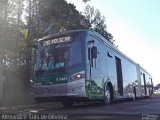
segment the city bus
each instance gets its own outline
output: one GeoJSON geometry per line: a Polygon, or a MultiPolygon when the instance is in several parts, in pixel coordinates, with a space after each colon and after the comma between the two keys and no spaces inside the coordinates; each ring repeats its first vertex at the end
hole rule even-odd
{"type": "Polygon", "coordinates": [[[115,100],[130,98],[134,100],[139,97],[151,96],[153,92],[153,88],[152,77],[147,71],[138,64],[122,53],[116,46],[112,44],[98,33],[90,30],[73,30],[46,36],[37,40],[35,49],[34,58],[33,76],[31,81],[32,85],[32,89],[33,95],[36,100],[49,100],[61,102],[64,106],[68,107],[72,105],[77,102],[83,102],[96,101],[100,102],[105,105],[111,104],[115,100]]]}

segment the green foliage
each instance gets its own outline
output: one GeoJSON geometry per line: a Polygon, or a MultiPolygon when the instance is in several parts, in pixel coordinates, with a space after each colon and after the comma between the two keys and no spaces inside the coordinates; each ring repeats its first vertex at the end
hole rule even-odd
{"type": "Polygon", "coordinates": [[[0,30],[1,28],[0,35],[0,48],[2,49],[1,54],[3,57],[4,58],[0,60],[3,61],[3,65],[4,69],[8,70],[9,69],[15,70],[19,67],[17,66],[21,63],[19,61],[19,57],[20,57],[18,52],[17,52],[21,44],[18,44],[20,41],[24,39],[23,35],[21,31],[22,30],[24,25],[22,20],[20,18],[22,14],[23,4],[23,0],[4,0],[0,1],[0,14],[1,12],[0,19],[0,30]]]}
{"type": "Polygon", "coordinates": [[[85,3],[89,1],[92,1],[90,0],[81,0],[85,3]]]}
{"type": "Polygon", "coordinates": [[[93,30],[99,33],[104,37],[113,44],[114,40],[113,42],[113,36],[108,32],[107,31],[107,25],[105,23],[105,17],[101,15],[100,11],[99,10],[95,10],[94,7],[92,7],[88,5],[85,7],[84,15],[86,20],[86,21],[85,23],[88,28],[89,29],[93,30]]]}
{"type": "Polygon", "coordinates": [[[41,2],[39,9],[40,8],[39,12],[40,11],[39,15],[41,16],[40,18],[42,25],[43,31],[45,34],[49,34],[62,31],[71,30],[79,28],[81,29],[85,28],[81,22],[81,21],[84,17],[76,10],[74,5],[73,4],[69,4],[64,0],[48,0],[41,2]],[[51,26],[53,27],[50,27],[51,26]]]}

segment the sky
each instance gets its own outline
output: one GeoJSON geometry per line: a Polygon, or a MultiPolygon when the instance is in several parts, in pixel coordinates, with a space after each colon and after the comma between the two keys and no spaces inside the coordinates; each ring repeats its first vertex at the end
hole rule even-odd
{"type": "Polygon", "coordinates": [[[87,3],[86,4],[81,1],[83,0],[67,0],[67,2],[72,3],[76,4],[75,5],[78,10],[83,12],[86,5],[94,6],[95,9],[99,9],[101,13],[105,18],[106,19],[107,31],[111,33],[113,36],[114,41],[115,39],[115,44],[117,45],[119,50],[121,51],[144,68],[152,75],[154,85],[157,85],[160,81],[160,69],[159,71],[160,65],[160,6],[160,0],[92,0],[87,3]]]}

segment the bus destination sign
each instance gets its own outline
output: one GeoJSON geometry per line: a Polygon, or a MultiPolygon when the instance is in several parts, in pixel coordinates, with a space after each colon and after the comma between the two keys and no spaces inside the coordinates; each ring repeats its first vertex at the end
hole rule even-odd
{"type": "Polygon", "coordinates": [[[52,44],[56,44],[63,43],[71,42],[71,37],[69,36],[65,37],[58,38],[52,39],[51,39],[43,42],[43,46],[47,46],[52,44]]]}

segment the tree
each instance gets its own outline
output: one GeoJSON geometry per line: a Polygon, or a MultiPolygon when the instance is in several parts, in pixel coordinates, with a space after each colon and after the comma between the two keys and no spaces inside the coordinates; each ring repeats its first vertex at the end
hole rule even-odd
{"type": "MultiPolygon", "coordinates": [[[[21,35],[21,30],[23,26],[23,22],[20,20],[22,13],[23,4],[23,0],[4,0],[0,1],[0,6],[1,11],[0,24],[1,31],[0,32],[0,48],[2,48],[1,53],[3,56],[3,60],[2,60],[4,64],[6,70],[7,69],[10,67],[15,68],[17,67],[16,61],[18,60],[18,50],[19,48],[18,43],[23,37],[22,33],[21,35]]],[[[19,63],[18,61],[17,63],[19,63]]]]}
{"type": "Polygon", "coordinates": [[[94,7],[92,7],[88,5],[85,7],[84,15],[86,20],[85,20],[86,22],[85,23],[88,28],[89,29],[93,30],[99,33],[109,41],[113,44],[114,40],[113,39],[112,33],[111,35],[107,30],[107,26],[105,22],[105,17],[101,15],[100,11],[99,10],[95,10],[94,7]]]}
{"type": "Polygon", "coordinates": [[[64,0],[46,0],[41,3],[40,12],[40,19],[42,24],[43,32],[43,33],[48,34],[49,34],[53,33],[67,30],[71,30],[79,28],[80,29],[85,28],[82,23],[81,21],[84,17],[76,10],[74,5],[73,4],[69,4],[64,0]]]}
{"type": "Polygon", "coordinates": [[[90,0],[81,0],[85,3],[89,1],[92,1],[90,0]]]}

